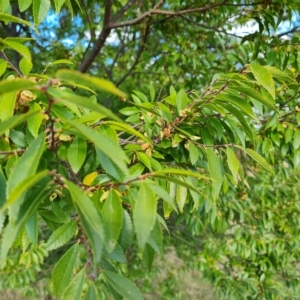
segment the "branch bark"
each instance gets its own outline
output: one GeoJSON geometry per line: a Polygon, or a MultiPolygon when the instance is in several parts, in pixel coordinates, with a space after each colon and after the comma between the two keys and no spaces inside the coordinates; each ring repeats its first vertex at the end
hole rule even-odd
{"type": "Polygon", "coordinates": [[[164,2],[164,0],[160,0],[152,9],[144,13],[138,17],[134,19],[117,23],[113,23],[108,26],[111,28],[118,28],[126,26],[135,25],[139,23],[146,18],[150,17],[153,15],[163,15],[176,16],[180,16],[186,14],[198,12],[204,12],[216,7],[226,4],[227,0],[223,0],[222,2],[207,6],[188,9],[177,11],[160,10],[159,8],[164,2]]]}
{"type": "Polygon", "coordinates": [[[95,44],[91,51],[87,56],[82,62],[79,68],[79,71],[84,73],[85,72],[86,72],[102,49],[104,45],[106,40],[110,33],[112,28],[111,29],[109,25],[111,20],[111,14],[113,2],[113,0],[107,0],[105,5],[105,9],[103,27],[95,44]]]}

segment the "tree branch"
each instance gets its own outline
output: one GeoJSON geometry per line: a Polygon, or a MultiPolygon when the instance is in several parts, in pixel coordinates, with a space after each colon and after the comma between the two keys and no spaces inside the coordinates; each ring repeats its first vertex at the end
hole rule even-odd
{"type": "Polygon", "coordinates": [[[129,0],[116,14],[112,19],[113,22],[115,22],[129,9],[136,0],[129,0]]]}
{"type": "Polygon", "coordinates": [[[107,0],[105,5],[105,9],[103,27],[95,44],[88,56],[84,59],[79,68],[79,71],[84,72],[82,73],[86,72],[102,49],[104,45],[106,40],[110,33],[112,28],[109,27],[110,22],[111,18],[111,14],[113,2],[113,0],[107,0]]]}
{"type": "Polygon", "coordinates": [[[145,32],[141,41],[141,45],[137,53],[136,58],[134,62],[130,68],[122,77],[116,84],[116,86],[118,86],[130,75],[132,71],[136,66],[137,65],[142,54],[145,49],[145,45],[150,31],[149,28],[151,27],[147,24],[145,31],[145,32]]]}
{"type": "Polygon", "coordinates": [[[212,8],[224,5],[227,1],[228,0],[223,0],[222,2],[203,7],[192,8],[179,11],[170,11],[157,9],[164,3],[164,0],[160,0],[152,9],[144,13],[138,17],[132,20],[117,23],[113,23],[108,26],[111,28],[117,28],[132,25],[138,24],[139,23],[143,20],[148,17],[150,17],[153,15],[160,15],[179,16],[185,14],[193,13],[198,12],[203,12],[212,9],[212,8]]]}

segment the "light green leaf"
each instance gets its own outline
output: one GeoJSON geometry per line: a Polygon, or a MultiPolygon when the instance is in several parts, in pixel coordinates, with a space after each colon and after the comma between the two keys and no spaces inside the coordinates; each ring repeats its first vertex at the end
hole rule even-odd
{"type": "Polygon", "coordinates": [[[32,3],[32,0],[18,0],[18,4],[20,12],[22,12],[28,9],[32,3]]]}
{"type": "Polygon", "coordinates": [[[101,217],[93,203],[91,199],[77,186],[71,182],[70,181],[66,181],[66,185],[67,185],[70,192],[71,196],[82,216],[84,216],[85,220],[90,227],[103,239],[104,235],[103,230],[103,223],[101,219],[101,217]]]}
{"type": "Polygon", "coordinates": [[[1,11],[6,12],[7,12],[10,7],[10,4],[9,0],[1,0],[0,3],[0,7],[1,11]]]}
{"type": "Polygon", "coordinates": [[[189,176],[196,177],[202,179],[208,179],[210,178],[206,177],[199,173],[194,172],[187,170],[181,169],[165,168],[165,169],[153,172],[150,174],[153,176],[164,174],[173,175],[189,176]]]}
{"type": "Polygon", "coordinates": [[[194,165],[197,161],[199,157],[199,151],[197,147],[190,141],[188,143],[189,157],[190,155],[191,164],[194,165]]]}
{"type": "MultiPolygon", "coordinates": [[[[4,121],[12,117],[14,113],[16,98],[17,100],[17,92],[13,91],[15,92],[7,93],[5,94],[0,96],[0,117],[1,121],[4,121]]],[[[5,130],[7,131],[5,132],[8,137],[9,134],[9,130],[5,130]]]]}
{"type": "Polygon", "coordinates": [[[227,157],[227,162],[230,170],[232,174],[235,181],[236,183],[237,179],[238,171],[240,167],[240,164],[235,154],[231,148],[229,147],[228,146],[226,151],[227,157]]]}
{"type": "Polygon", "coordinates": [[[50,7],[50,0],[33,0],[33,11],[34,21],[35,25],[39,25],[46,17],[48,14],[50,7]]]}
{"type": "Polygon", "coordinates": [[[21,71],[23,74],[24,75],[28,75],[30,72],[33,66],[32,62],[23,57],[20,62],[19,65],[19,67],[21,71]]]}
{"type": "Polygon", "coordinates": [[[67,288],[65,290],[62,296],[62,300],[78,300],[82,299],[81,296],[82,291],[85,277],[85,272],[86,272],[85,268],[84,268],[79,271],[79,272],[71,281],[67,288]]]}
{"type": "Polygon", "coordinates": [[[10,22],[23,24],[34,29],[37,34],[39,34],[38,30],[29,22],[21,19],[21,18],[16,17],[9,14],[4,13],[0,13],[0,20],[6,22],[6,23],[10,22]]]}
{"type": "Polygon", "coordinates": [[[78,248],[79,248],[78,244],[75,244],[62,256],[55,266],[52,273],[52,277],[53,291],[56,297],[60,297],[68,286],[71,280],[71,279],[77,258],[78,254],[78,248]]]}
{"type": "Polygon", "coordinates": [[[0,124],[0,135],[1,135],[11,128],[15,127],[24,122],[36,114],[36,112],[28,112],[28,113],[14,116],[5,121],[1,121],[0,124]]]}
{"type": "Polygon", "coordinates": [[[4,80],[0,82],[0,95],[7,93],[11,93],[11,92],[29,89],[33,89],[34,88],[36,84],[30,80],[29,79],[17,78],[15,79],[4,80]]]}
{"type": "Polygon", "coordinates": [[[3,59],[0,59],[0,75],[1,77],[4,73],[7,67],[7,61],[3,59]]]}
{"type": "Polygon", "coordinates": [[[128,299],[133,300],[143,300],[143,297],[141,293],[135,284],[131,281],[123,276],[116,273],[110,271],[104,270],[103,272],[107,281],[119,294],[128,299]]]}
{"type": "Polygon", "coordinates": [[[155,89],[153,85],[151,83],[149,88],[150,88],[151,103],[152,102],[155,100],[155,89]]]}
{"type": "Polygon", "coordinates": [[[275,78],[283,82],[290,84],[297,84],[297,82],[291,77],[286,74],[280,70],[274,67],[270,66],[263,66],[272,74],[273,78],[275,78]]]}
{"type": "Polygon", "coordinates": [[[34,212],[28,221],[27,220],[26,227],[26,233],[28,238],[34,247],[36,247],[38,242],[38,217],[37,212],[34,212]]]}
{"type": "Polygon", "coordinates": [[[63,103],[68,101],[69,102],[77,105],[80,107],[88,109],[95,112],[99,113],[104,116],[102,117],[107,117],[117,121],[123,122],[121,119],[116,116],[109,110],[99,104],[96,104],[91,101],[87,98],[81,97],[76,95],[69,92],[63,91],[59,89],[51,87],[47,90],[49,94],[55,98],[59,99],[63,103]]]}
{"type": "Polygon", "coordinates": [[[14,50],[24,57],[26,60],[31,61],[31,56],[30,52],[28,48],[22,44],[14,41],[8,40],[4,40],[4,43],[10,48],[14,50]]]}
{"type": "Polygon", "coordinates": [[[176,97],[176,104],[178,113],[180,116],[180,112],[186,108],[187,104],[187,97],[184,90],[182,88],[178,93],[176,97]]]}
{"type": "MultiPolygon", "coordinates": [[[[47,64],[45,68],[45,70],[46,70],[51,67],[58,64],[68,64],[73,65],[73,62],[69,60],[65,59],[59,59],[61,60],[57,60],[53,62],[47,64]]],[[[64,0],[55,0],[55,2],[59,2],[63,3],[66,1],[64,0]]]]}
{"type": "Polygon", "coordinates": [[[207,148],[206,150],[208,162],[208,169],[212,180],[213,188],[213,197],[215,200],[218,196],[222,185],[223,179],[223,166],[220,159],[219,158],[215,153],[213,148],[207,148]]]}
{"type": "Polygon", "coordinates": [[[69,126],[65,128],[70,132],[74,132],[75,134],[79,134],[86,139],[90,141],[100,150],[106,155],[126,174],[128,173],[126,162],[128,162],[128,158],[120,146],[107,136],[92,129],[85,125],[69,120],[64,120],[69,126]]]}
{"type": "Polygon", "coordinates": [[[159,185],[153,184],[149,184],[149,186],[154,192],[157,196],[167,202],[172,208],[173,211],[174,209],[177,213],[177,209],[176,206],[174,199],[175,197],[175,193],[173,199],[168,192],[163,188],[159,185]]]}
{"type": "Polygon", "coordinates": [[[60,14],[59,13],[61,9],[61,8],[65,2],[67,0],[54,0],[55,6],[55,8],[56,14],[60,14]]]}
{"type": "Polygon", "coordinates": [[[12,171],[8,179],[7,184],[7,198],[13,193],[17,186],[27,178],[35,174],[39,163],[39,161],[44,149],[45,139],[45,133],[41,133],[28,148],[18,161],[12,171]]]}
{"type": "Polygon", "coordinates": [[[142,152],[137,151],[135,152],[140,162],[142,162],[151,172],[152,168],[149,156],[146,154],[142,152]]]}
{"type": "Polygon", "coordinates": [[[77,136],[76,135],[73,141],[68,150],[67,157],[68,157],[68,161],[74,173],[77,173],[80,169],[84,162],[86,157],[86,153],[87,149],[86,140],[81,138],[77,136]]]}
{"type": "Polygon", "coordinates": [[[117,122],[111,121],[105,121],[104,123],[111,126],[117,130],[124,131],[132,135],[134,135],[138,137],[146,142],[151,144],[152,146],[152,140],[147,138],[147,137],[142,134],[133,128],[124,123],[117,122]]]}
{"type": "Polygon", "coordinates": [[[48,251],[56,249],[62,246],[72,239],[74,236],[77,230],[77,224],[76,220],[67,223],[63,225],[58,228],[53,232],[52,233],[47,242],[46,247],[48,251]]]}
{"type": "MultiPolygon", "coordinates": [[[[199,193],[198,189],[192,185],[176,177],[167,176],[167,175],[154,174],[153,177],[167,181],[172,182],[176,184],[182,185],[183,186],[196,192],[197,193],[199,193]]],[[[191,173],[193,173],[192,171],[191,173]]],[[[193,176],[192,174],[191,176],[193,176]]]]}
{"type": "Polygon", "coordinates": [[[247,153],[253,159],[266,170],[272,174],[275,175],[274,171],[264,158],[259,154],[253,150],[248,148],[247,149],[243,149],[242,147],[235,146],[241,149],[247,153]]]}
{"type": "Polygon", "coordinates": [[[118,195],[115,190],[111,190],[103,206],[101,213],[104,226],[105,234],[105,242],[106,248],[109,253],[113,251],[115,247],[122,228],[123,216],[122,205],[118,195]]]}
{"type": "Polygon", "coordinates": [[[234,94],[237,91],[250,97],[269,107],[274,110],[276,110],[275,106],[274,105],[275,103],[271,101],[266,97],[260,93],[248,87],[235,86],[231,86],[231,87],[226,89],[226,91],[230,92],[231,90],[234,94]]]}
{"type": "Polygon", "coordinates": [[[187,197],[187,188],[182,186],[183,185],[177,185],[176,196],[176,201],[178,205],[179,209],[179,210],[182,214],[183,211],[184,205],[186,203],[187,197]]]}
{"type": "Polygon", "coordinates": [[[35,138],[38,136],[38,132],[40,127],[43,120],[43,117],[42,110],[39,104],[37,103],[33,103],[30,108],[29,112],[35,112],[37,113],[30,118],[29,118],[27,122],[29,131],[35,138]]]}
{"type": "Polygon", "coordinates": [[[140,188],[133,211],[133,218],[135,230],[137,237],[138,243],[140,248],[144,248],[145,245],[149,237],[150,233],[153,228],[155,223],[156,213],[156,207],[157,203],[155,194],[153,192],[146,183],[142,182],[140,188]]]}
{"type": "Polygon", "coordinates": [[[0,260],[2,269],[5,266],[7,254],[12,245],[19,233],[24,227],[26,223],[30,217],[36,210],[38,205],[46,199],[49,198],[49,190],[46,189],[51,189],[51,184],[49,184],[51,179],[50,177],[46,177],[33,189],[31,189],[20,208],[16,221],[13,223],[10,222],[7,227],[6,227],[2,237],[1,242],[0,260]]]}
{"type": "Polygon", "coordinates": [[[95,286],[94,283],[91,282],[89,286],[88,290],[85,296],[84,300],[93,300],[97,299],[97,291],[95,286]]]}
{"type": "Polygon", "coordinates": [[[250,65],[250,69],[252,72],[254,76],[260,85],[261,85],[269,92],[273,99],[275,99],[275,87],[273,79],[271,74],[268,69],[263,66],[258,65],[258,64],[253,63],[251,64],[250,65]]]}
{"type": "Polygon", "coordinates": [[[97,78],[81,73],[77,71],[69,70],[60,70],[56,73],[56,77],[59,79],[64,80],[68,82],[73,82],[82,84],[94,89],[102,91],[103,90],[116,95],[122,98],[126,98],[128,96],[127,95],[117,88],[114,84],[107,80],[97,78]]]}

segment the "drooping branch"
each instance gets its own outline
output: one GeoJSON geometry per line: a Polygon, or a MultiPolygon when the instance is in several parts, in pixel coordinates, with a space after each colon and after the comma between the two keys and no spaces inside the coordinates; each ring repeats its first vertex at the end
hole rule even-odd
{"type": "Polygon", "coordinates": [[[101,31],[97,40],[96,41],[94,46],[91,51],[83,61],[80,67],[79,66],[79,71],[84,72],[82,73],[86,72],[102,49],[104,45],[106,40],[110,33],[112,28],[110,28],[109,23],[110,25],[112,7],[113,3],[113,0],[107,0],[106,2],[105,9],[103,25],[103,27],[101,31]]]}

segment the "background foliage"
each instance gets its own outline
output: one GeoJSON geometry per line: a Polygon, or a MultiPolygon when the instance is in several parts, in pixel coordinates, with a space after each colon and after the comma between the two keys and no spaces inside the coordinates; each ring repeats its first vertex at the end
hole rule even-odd
{"type": "Polygon", "coordinates": [[[0,46],[1,50],[0,67],[0,212],[1,234],[0,257],[2,289],[20,289],[24,294],[37,296],[41,284],[44,293],[63,299],[141,299],[151,293],[163,299],[185,299],[177,284],[184,272],[191,271],[211,282],[218,299],[299,299],[299,174],[300,152],[299,63],[299,5],[297,1],[120,1],[57,1],[41,0],[15,1],[1,0],[0,5],[0,46]],[[152,285],[164,266],[162,261],[170,252],[173,248],[183,263],[178,275],[169,275],[162,284],[152,285]]]}

